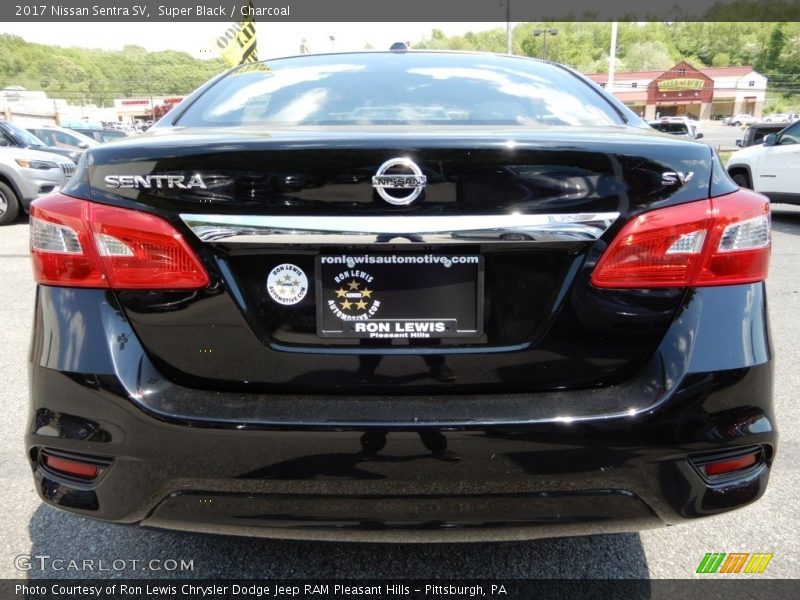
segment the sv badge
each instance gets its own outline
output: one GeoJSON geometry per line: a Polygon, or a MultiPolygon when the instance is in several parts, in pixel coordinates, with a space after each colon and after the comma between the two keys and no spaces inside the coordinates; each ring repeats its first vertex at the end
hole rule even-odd
{"type": "Polygon", "coordinates": [[[679,182],[682,184],[686,184],[693,178],[694,172],[673,172],[669,171],[667,172],[663,172],[661,181],[663,185],[667,186],[676,184],[679,182]]]}

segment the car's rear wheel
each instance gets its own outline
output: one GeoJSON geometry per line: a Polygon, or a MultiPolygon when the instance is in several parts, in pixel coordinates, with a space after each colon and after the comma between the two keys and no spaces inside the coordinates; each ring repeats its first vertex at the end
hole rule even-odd
{"type": "Polygon", "coordinates": [[[13,190],[9,186],[4,183],[0,182],[0,225],[4,225],[10,223],[17,217],[19,210],[19,202],[17,197],[13,190]]]}
{"type": "Polygon", "coordinates": [[[745,188],[752,189],[749,177],[747,173],[741,172],[736,173],[732,174],[732,178],[735,183],[739,186],[745,188]]]}

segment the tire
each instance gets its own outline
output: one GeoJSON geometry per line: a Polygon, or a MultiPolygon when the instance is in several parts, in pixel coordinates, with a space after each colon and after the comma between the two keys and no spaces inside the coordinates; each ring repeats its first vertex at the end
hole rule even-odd
{"type": "Polygon", "coordinates": [[[740,173],[735,173],[732,177],[733,181],[740,187],[745,188],[752,189],[748,175],[745,173],[738,172],[740,173]]]}
{"type": "Polygon", "coordinates": [[[0,226],[13,222],[16,218],[19,212],[20,205],[16,194],[9,186],[4,183],[0,182],[0,226]]]}

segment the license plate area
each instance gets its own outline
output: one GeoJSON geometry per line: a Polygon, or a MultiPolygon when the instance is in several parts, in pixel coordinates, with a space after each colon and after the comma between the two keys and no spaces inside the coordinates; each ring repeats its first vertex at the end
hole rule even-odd
{"type": "Polygon", "coordinates": [[[419,340],[467,337],[473,338],[482,334],[484,286],[483,257],[479,255],[445,254],[398,254],[322,255],[317,257],[315,266],[317,297],[317,334],[324,338],[347,338],[380,340],[407,339],[419,340]]]}

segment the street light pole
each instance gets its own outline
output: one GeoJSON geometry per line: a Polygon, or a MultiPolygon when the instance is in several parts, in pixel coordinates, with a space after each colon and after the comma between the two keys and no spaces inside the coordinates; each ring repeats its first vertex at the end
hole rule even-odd
{"type": "Polygon", "coordinates": [[[542,59],[547,61],[547,40],[548,36],[553,36],[557,35],[559,30],[556,28],[550,28],[546,29],[534,29],[532,33],[534,37],[543,36],[543,48],[542,59]]]}

